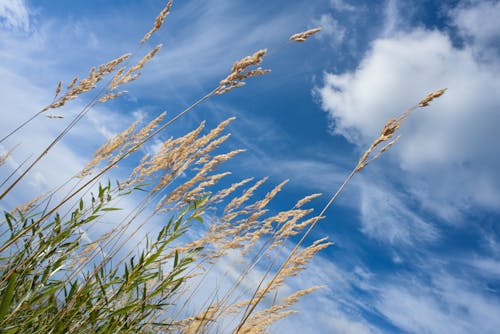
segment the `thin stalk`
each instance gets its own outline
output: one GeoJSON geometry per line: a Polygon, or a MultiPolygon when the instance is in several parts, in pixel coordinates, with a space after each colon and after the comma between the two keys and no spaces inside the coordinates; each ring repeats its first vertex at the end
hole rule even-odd
{"type": "Polygon", "coordinates": [[[12,135],[18,131],[34,119],[44,112],[44,110],[42,110],[32,115],[32,116],[17,127],[1,139],[0,138],[0,143],[4,142],[7,139],[12,135]]]}
{"type": "Polygon", "coordinates": [[[248,319],[250,315],[264,296],[270,289],[275,280],[277,279],[282,270],[284,270],[298,250],[306,238],[319,221],[328,209],[334,202],[358,170],[354,168],[347,177],[342,184],[337,190],[334,195],[330,198],[329,202],[325,205],[320,213],[300,239],[285,260],[273,277],[256,299],[254,303],[254,301],[259,289],[257,288],[254,293],[246,309],[242,319],[234,332],[235,334],[239,332],[244,324],[248,319]]]}
{"type": "Polygon", "coordinates": [[[28,233],[32,227],[45,219],[49,216],[54,213],[68,201],[79,193],[83,189],[92,183],[112,168],[119,162],[135,151],[146,142],[158,134],[185,114],[215,94],[215,89],[204,96],[190,106],[179,113],[173,118],[147,137],[130,149],[121,157],[102,170],[96,175],[64,199],[57,205],[48,212],[43,215],[43,216],[27,227],[14,238],[8,241],[4,246],[0,248],[0,252],[4,251],[11,245],[28,233]]]}

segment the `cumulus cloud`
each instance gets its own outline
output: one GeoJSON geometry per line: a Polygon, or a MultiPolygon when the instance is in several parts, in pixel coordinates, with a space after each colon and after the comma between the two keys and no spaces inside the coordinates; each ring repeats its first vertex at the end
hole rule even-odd
{"type": "MultiPolygon", "coordinates": [[[[418,28],[409,32],[375,40],[370,50],[354,71],[340,74],[326,73],[323,87],[317,89],[323,108],[330,114],[333,132],[344,136],[349,140],[363,147],[376,137],[386,120],[399,114],[408,107],[417,102],[428,92],[443,87],[449,88],[446,94],[426,110],[418,110],[402,129],[403,137],[395,148],[397,161],[404,172],[404,184],[420,199],[422,206],[448,220],[457,220],[462,212],[476,206],[496,210],[500,209],[500,179],[497,172],[500,167],[500,157],[493,153],[500,149],[497,134],[500,121],[500,98],[496,92],[500,86],[500,61],[486,62],[476,55],[478,44],[466,44],[461,48],[456,47],[445,32],[418,28]]],[[[500,36],[500,30],[488,29],[479,33],[472,17],[483,11],[498,12],[499,5],[488,2],[456,12],[456,21],[459,26],[481,40],[500,36]]],[[[482,17],[485,28],[496,25],[496,14],[482,17]]]]}
{"type": "Polygon", "coordinates": [[[0,0],[0,27],[19,30],[24,31],[28,31],[30,25],[29,18],[29,12],[25,3],[24,0],[0,0]]]}

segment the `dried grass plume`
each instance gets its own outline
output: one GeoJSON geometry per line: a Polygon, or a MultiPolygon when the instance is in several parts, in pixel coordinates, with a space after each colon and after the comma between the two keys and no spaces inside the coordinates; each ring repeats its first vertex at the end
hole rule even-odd
{"type": "Polygon", "coordinates": [[[303,32],[292,35],[289,39],[291,41],[295,41],[300,43],[305,41],[310,37],[315,34],[322,30],[320,29],[322,28],[318,27],[303,32]]]}

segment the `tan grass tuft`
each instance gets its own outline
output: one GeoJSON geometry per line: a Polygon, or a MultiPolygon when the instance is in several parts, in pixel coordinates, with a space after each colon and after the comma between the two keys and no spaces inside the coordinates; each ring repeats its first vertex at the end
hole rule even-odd
{"type": "Polygon", "coordinates": [[[67,90],[69,90],[75,85],[78,80],[78,78],[76,75],[69,84],[68,83],[67,90]]]}
{"type": "Polygon", "coordinates": [[[7,151],[8,152],[3,155],[0,155],[0,166],[2,166],[11,155],[14,151],[19,145],[20,144],[16,145],[7,151]]]}
{"type": "Polygon", "coordinates": [[[235,88],[243,86],[245,84],[243,80],[255,76],[267,74],[270,70],[265,70],[261,68],[254,69],[250,69],[250,67],[259,65],[262,62],[263,58],[267,51],[267,49],[264,49],[257,51],[251,56],[245,57],[238,61],[234,63],[232,67],[231,72],[226,78],[221,81],[215,91],[215,94],[221,95],[235,88]]]}
{"type": "Polygon", "coordinates": [[[320,29],[322,28],[318,27],[303,32],[292,35],[289,39],[291,41],[295,41],[300,43],[305,41],[311,36],[322,30],[320,29]]]}
{"type": "Polygon", "coordinates": [[[119,134],[112,137],[101,146],[94,154],[92,159],[83,169],[78,175],[77,177],[82,178],[91,174],[100,163],[108,158],[117,150],[128,141],[131,135],[138,125],[140,123],[137,121],[132,123],[129,127],[119,134]]]}
{"type": "MultiPolygon", "coordinates": [[[[117,86],[125,84],[133,81],[139,77],[140,75],[139,71],[143,68],[145,64],[153,58],[161,48],[163,44],[159,44],[152,50],[148,53],[135,65],[129,68],[127,72],[123,76],[118,79],[114,77],[110,86],[110,90],[114,90],[117,86]]],[[[121,69],[117,72],[124,72],[121,69]]]]}
{"type": "Polygon", "coordinates": [[[37,196],[28,202],[22,205],[18,206],[11,210],[11,214],[13,214],[17,213],[21,215],[26,215],[34,208],[38,205],[43,198],[47,197],[48,193],[41,193],[43,194],[37,196]]]}
{"type": "MultiPolygon", "coordinates": [[[[218,155],[214,157],[204,165],[198,173],[192,178],[171,192],[170,193],[165,201],[165,204],[169,202],[176,202],[184,198],[185,194],[189,194],[188,190],[197,184],[206,180],[206,174],[214,170],[217,166],[226,161],[245,150],[238,149],[224,154],[218,155]]],[[[160,186],[159,184],[154,191],[157,191],[160,186]]],[[[191,194],[192,196],[196,196],[196,192],[191,194]]]]}
{"type": "Polygon", "coordinates": [[[108,101],[116,98],[128,92],[126,91],[119,91],[121,92],[113,93],[109,93],[102,96],[97,102],[104,103],[108,101]]]}
{"type": "Polygon", "coordinates": [[[211,202],[218,203],[230,195],[239,188],[249,182],[253,180],[255,178],[248,178],[236,183],[234,183],[229,187],[221,190],[213,196],[210,199],[211,202]]]}
{"type": "Polygon", "coordinates": [[[313,257],[316,253],[328,247],[333,243],[325,241],[329,238],[323,238],[318,240],[317,240],[311,245],[301,250],[292,256],[286,266],[282,268],[282,270],[278,272],[278,274],[274,280],[269,283],[270,285],[267,289],[263,289],[260,293],[267,294],[283,285],[287,277],[292,277],[297,276],[299,272],[303,271],[309,262],[313,257]]]}
{"type": "Polygon", "coordinates": [[[174,0],[169,0],[164,9],[163,9],[155,20],[153,26],[150,31],[148,31],[142,39],[140,43],[143,44],[157,31],[160,29],[163,23],[170,11],[173,1],[174,0]]]}
{"type": "Polygon", "coordinates": [[[180,333],[184,334],[188,334],[205,333],[208,325],[212,322],[216,321],[215,315],[218,309],[219,308],[210,306],[205,310],[201,313],[195,316],[187,318],[179,322],[178,324],[181,328],[180,333]]]}
{"type": "MultiPolygon", "coordinates": [[[[263,183],[267,181],[268,177],[265,177],[257,182],[251,187],[244,192],[241,196],[233,198],[230,203],[225,206],[224,212],[229,213],[233,212],[234,210],[238,208],[249,199],[253,196],[253,194],[263,183]]],[[[222,220],[230,220],[228,216],[224,216],[222,220]]]]}
{"type": "Polygon", "coordinates": [[[310,195],[303,198],[297,202],[293,207],[297,209],[300,208],[304,205],[308,203],[314,199],[323,195],[320,193],[316,193],[311,195],[310,195]]]}
{"type": "MultiPolygon", "coordinates": [[[[413,107],[405,111],[398,119],[390,118],[386,123],[379,136],[364,153],[360,159],[354,171],[358,172],[364,168],[369,163],[380,157],[380,155],[389,149],[399,138],[399,136],[389,142],[392,137],[409,115],[417,107],[413,107]],[[387,143],[378,152],[377,149],[382,143],[387,143]]],[[[418,107],[427,107],[431,101],[445,94],[446,88],[444,88],[432,93],[430,93],[423,99],[419,102],[418,107]]]]}
{"type": "Polygon", "coordinates": [[[76,98],[83,93],[87,92],[95,88],[97,83],[103,79],[103,77],[112,72],[116,69],[116,67],[130,57],[130,54],[125,54],[106,63],[99,66],[97,70],[93,67],[91,69],[87,78],[81,80],[77,84],[77,78],[75,77],[69,86],[67,92],[58,99],[48,106],[41,110],[44,112],[50,109],[53,109],[61,107],[67,102],[76,98]]]}
{"type": "Polygon", "coordinates": [[[238,331],[238,333],[247,334],[252,334],[265,333],[268,327],[279,320],[284,318],[291,314],[296,313],[294,310],[288,310],[289,307],[298,302],[300,298],[313,292],[321,288],[325,288],[322,286],[315,286],[310,288],[300,290],[282,299],[280,303],[273,305],[268,308],[252,314],[245,323],[238,331]]]}
{"type": "Polygon", "coordinates": [[[418,106],[420,107],[424,107],[428,106],[430,102],[436,98],[438,98],[444,94],[446,90],[446,88],[442,88],[444,89],[439,89],[438,91],[429,93],[426,97],[419,102],[418,106]]]}
{"type": "Polygon", "coordinates": [[[62,85],[62,81],[59,81],[57,86],[56,89],[54,99],[55,100],[60,93],[61,91],[62,85]]]}

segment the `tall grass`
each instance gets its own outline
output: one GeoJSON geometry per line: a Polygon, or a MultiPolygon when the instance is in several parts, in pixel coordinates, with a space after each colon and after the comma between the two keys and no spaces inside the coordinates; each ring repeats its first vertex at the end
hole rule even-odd
{"type": "MultiPolygon", "coordinates": [[[[271,214],[268,205],[286,185],[286,181],[274,186],[267,186],[267,178],[256,180],[249,178],[224,186],[222,181],[230,172],[220,172],[218,168],[243,150],[224,151],[224,144],[230,137],[225,128],[235,119],[229,118],[210,130],[204,122],[183,136],[163,140],[154,154],[140,156],[140,150],[185,114],[214,96],[225,94],[244,85],[249,78],[264,75],[270,71],[260,67],[268,50],[260,50],[234,63],[228,74],[208,93],[168,120],[164,113],[143,126],[136,122],[104,143],[85,167],[76,175],[26,203],[6,211],[0,226],[0,332],[5,333],[199,333],[213,332],[258,333],[267,331],[272,324],[294,312],[289,308],[303,296],[313,292],[320,287],[305,287],[277,300],[277,292],[292,277],[300,274],[315,255],[331,244],[324,238],[305,246],[305,240],[354,175],[358,173],[395,143],[399,137],[394,136],[401,124],[413,110],[425,106],[445,92],[440,90],[425,97],[419,104],[387,122],[380,135],[367,150],[319,214],[304,206],[320,194],[310,195],[290,205],[289,209],[271,214]],[[116,183],[109,181],[111,169],[126,160],[128,165],[136,163],[127,176],[116,183]],[[209,283],[233,266],[233,258],[241,259],[230,283],[220,287],[209,283]],[[124,198],[128,198],[135,204],[124,211],[119,207],[124,198]],[[263,197],[256,194],[265,187],[269,188],[263,197]],[[111,221],[113,226],[106,230],[101,227],[111,221]]],[[[47,113],[65,105],[83,94],[92,94],[86,105],[57,137],[25,166],[21,166],[2,182],[0,199],[7,197],[30,172],[93,107],[124,94],[118,89],[141,76],[139,71],[160,51],[161,44],[143,53],[149,38],[161,27],[173,7],[170,0],[139,44],[135,54],[126,54],[90,70],[86,79],[75,78],[65,86],[59,82],[52,102],[10,132],[2,136],[1,143],[39,116],[60,117],[47,113]],[[131,66],[131,58],[144,53],[138,62],[131,66]]],[[[290,43],[303,42],[321,29],[317,28],[290,36],[290,43]]],[[[15,152],[13,148],[0,157],[0,166],[15,152]]]]}

